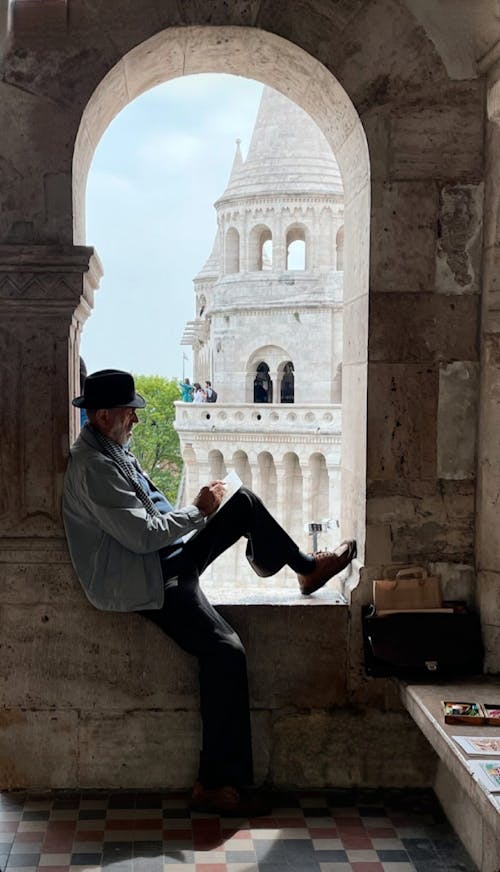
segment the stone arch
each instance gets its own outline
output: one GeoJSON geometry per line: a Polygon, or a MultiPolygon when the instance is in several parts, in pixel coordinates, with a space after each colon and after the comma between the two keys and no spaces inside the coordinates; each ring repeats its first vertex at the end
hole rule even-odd
{"type": "Polygon", "coordinates": [[[223,455],[221,451],[217,449],[211,449],[208,454],[208,462],[210,477],[213,480],[223,479],[227,473],[223,455]]]}
{"type": "Polygon", "coordinates": [[[310,455],[308,464],[311,481],[311,492],[310,505],[311,521],[316,522],[328,519],[329,505],[329,488],[328,471],[325,456],[318,451],[310,455]]]}
{"type": "Polygon", "coordinates": [[[286,264],[286,270],[304,270],[308,268],[309,264],[309,235],[307,227],[301,223],[296,223],[287,227],[285,238],[286,264]],[[300,265],[294,265],[298,259],[300,265]],[[298,245],[299,249],[294,250],[298,245]]]}
{"type": "Polygon", "coordinates": [[[235,227],[232,226],[228,228],[225,236],[224,255],[224,270],[225,274],[232,274],[240,272],[240,235],[238,231],[235,227]]]}
{"type": "Polygon", "coordinates": [[[248,265],[250,271],[260,271],[272,268],[272,242],[273,238],[271,229],[266,224],[259,224],[251,229],[248,239],[249,253],[249,258],[248,265]]]}
{"type": "Polygon", "coordinates": [[[264,372],[258,369],[263,365],[266,367],[270,383],[267,388],[269,398],[260,402],[280,402],[280,394],[279,389],[280,381],[285,363],[291,359],[290,353],[281,347],[272,345],[266,345],[255,350],[249,359],[246,368],[246,402],[259,402],[255,397],[255,380],[258,372],[264,372]]]}
{"type": "MultiPolygon", "coordinates": [[[[191,73],[212,72],[230,73],[253,78],[280,91],[307,111],[323,132],[337,159],[344,187],[344,219],[346,230],[346,267],[344,279],[344,343],[353,347],[352,336],[359,334],[360,318],[368,323],[368,302],[370,193],[370,164],[366,136],[359,116],[349,96],[334,75],[313,56],[283,37],[249,26],[195,26],[167,28],[146,39],[124,54],[95,87],[83,109],[76,137],[73,158],[73,237],[76,244],[83,244],[85,239],[85,191],[87,175],[95,148],[107,126],[125,105],[145,91],[167,80],[191,73]],[[356,257],[349,257],[350,246],[356,251],[356,257]]],[[[343,458],[342,511],[348,528],[344,532],[357,537],[361,557],[365,539],[367,342],[356,342],[357,353],[343,369],[343,395],[349,399],[344,405],[343,432],[344,444],[351,446],[343,458]]],[[[77,310],[78,327],[72,334],[74,342],[79,342],[79,332],[92,304],[92,294],[89,290],[85,306],[77,310]]],[[[75,355],[71,355],[70,383],[76,383],[75,355]]]]}
{"type": "Polygon", "coordinates": [[[237,449],[233,454],[232,461],[234,469],[243,483],[247,487],[252,488],[252,473],[249,458],[246,452],[241,449],[237,449]]]}

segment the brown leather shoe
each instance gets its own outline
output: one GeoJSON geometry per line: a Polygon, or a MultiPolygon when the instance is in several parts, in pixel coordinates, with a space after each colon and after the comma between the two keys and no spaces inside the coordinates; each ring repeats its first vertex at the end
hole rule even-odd
{"type": "Polygon", "coordinates": [[[251,818],[269,815],[271,811],[271,805],[262,797],[256,794],[244,794],[239,790],[229,785],[218,788],[205,788],[200,782],[196,782],[193,788],[191,799],[189,805],[192,811],[202,812],[214,814],[224,817],[251,818]]]}
{"type": "Polygon", "coordinates": [[[330,552],[326,551],[320,552],[316,552],[312,555],[315,559],[316,565],[313,571],[307,575],[302,575],[298,574],[298,579],[301,592],[304,595],[309,595],[322,587],[331,578],[347,567],[357,554],[356,540],[344,540],[334,551],[330,552]]]}

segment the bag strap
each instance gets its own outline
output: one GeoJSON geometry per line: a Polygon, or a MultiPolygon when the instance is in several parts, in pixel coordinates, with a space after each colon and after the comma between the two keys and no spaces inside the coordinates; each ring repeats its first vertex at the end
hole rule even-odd
{"type": "Polygon", "coordinates": [[[396,575],[396,579],[409,578],[419,579],[424,579],[428,577],[428,572],[426,568],[422,566],[416,565],[415,566],[409,567],[404,568],[398,571],[396,575]]]}

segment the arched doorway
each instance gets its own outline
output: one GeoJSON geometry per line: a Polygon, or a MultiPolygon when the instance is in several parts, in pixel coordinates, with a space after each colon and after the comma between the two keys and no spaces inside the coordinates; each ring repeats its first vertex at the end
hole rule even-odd
{"type": "MultiPolygon", "coordinates": [[[[295,45],[276,35],[248,28],[214,27],[185,27],[164,30],[132,49],[100,82],[85,107],[75,143],[73,166],[73,213],[75,242],[81,244],[85,238],[85,182],[95,147],[108,124],[125,105],[144,91],[163,81],[194,72],[227,72],[248,75],[284,93],[309,113],[324,133],[338,160],[345,192],[345,214],[344,341],[352,349],[356,344],[356,353],[343,368],[345,406],[343,428],[344,441],[352,447],[343,459],[342,508],[349,534],[356,535],[361,554],[365,537],[366,449],[366,402],[367,364],[366,341],[353,343],[352,338],[359,335],[360,318],[368,323],[369,216],[370,202],[368,147],[363,127],[350,99],[334,76],[314,58],[295,45]],[[349,257],[349,247],[356,239],[356,257],[349,257]],[[289,75],[292,67],[296,75],[289,75]]],[[[80,310],[75,331],[71,360],[75,384],[78,365],[79,334],[87,313],[80,310]]],[[[73,433],[77,425],[74,417],[73,433]]]]}

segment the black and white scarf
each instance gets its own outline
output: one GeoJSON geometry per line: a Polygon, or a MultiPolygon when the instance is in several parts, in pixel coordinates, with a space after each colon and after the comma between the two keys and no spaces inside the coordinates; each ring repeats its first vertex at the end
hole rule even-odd
{"type": "Polygon", "coordinates": [[[87,422],[87,425],[97,440],[104,453],[112,459],[118,466],[123,474],[133,487],[137,496],[151,517],[160,517],[163,515],[158,510],[139,480],[138,473],[142,471],[134,455],[125,447],[107,437],[91,424],[87,422]]]}

